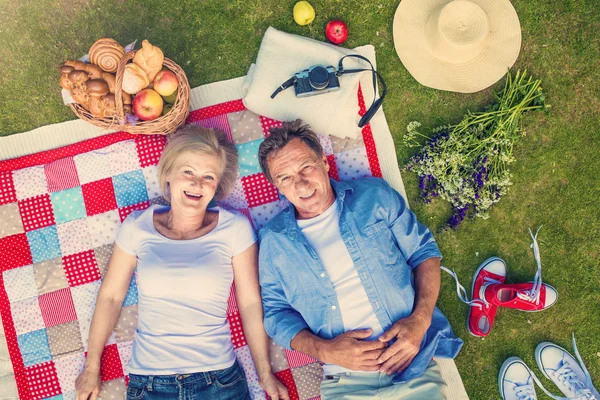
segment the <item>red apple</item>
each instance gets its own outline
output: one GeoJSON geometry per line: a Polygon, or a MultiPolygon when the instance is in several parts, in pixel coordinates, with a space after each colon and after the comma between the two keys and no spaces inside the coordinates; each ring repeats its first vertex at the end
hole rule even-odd
{"type": "Polygon", "coordinates": [[[158,72],[153,81],[153,89],[157,92],[162,96],[169,96],[173,94],[177,90],[178,86],[178,80],[175,74],[169,70],[162,70],[158,72]]]}
{"type": "Polygon", "coordinates": [[[153,120],[159,117],[163,109],[163,99],[154,89],[144,89],[136,94],[132,103],[135,115],[140,119],[146,121],[153,120]]]}
{"type": "Polygon", "coordinates": [[[348,34],[348,27],[343,21],[339,20],[331,20],[327,25],[325,29],[326,36],[329,41],[337,45],[341,44],[347,40],[348,34]]]}

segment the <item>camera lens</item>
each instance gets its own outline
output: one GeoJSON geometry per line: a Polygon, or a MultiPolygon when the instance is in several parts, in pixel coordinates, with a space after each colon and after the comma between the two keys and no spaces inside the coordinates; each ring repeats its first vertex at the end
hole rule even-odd
{"type": "Polygon", "coordinates": [[[329,82],[329,74],[327,70],[323,67],[319,66],[314,66],[309,71],[309,82],[313,88],[318,89],[323,89],[327,87],[329,82]]]}

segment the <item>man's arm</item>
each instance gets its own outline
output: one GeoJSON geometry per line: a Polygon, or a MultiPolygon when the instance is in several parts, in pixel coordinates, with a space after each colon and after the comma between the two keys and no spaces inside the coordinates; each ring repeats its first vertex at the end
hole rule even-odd
{"type": "Polygon", "coordinates": [[[421,343],[431,323],[433,313],[440,289],[440,257],[428,258],[416,267],[414,271],[416,296],[414,309],[410,316],[396,322],[392,327],[379,337],[379,341],[387,343],[393,339],[398,339],[378,358],[382,365],[380,370],[385,373],[391,374],[402,371],[408,367],[419,351],[421,343]]]}

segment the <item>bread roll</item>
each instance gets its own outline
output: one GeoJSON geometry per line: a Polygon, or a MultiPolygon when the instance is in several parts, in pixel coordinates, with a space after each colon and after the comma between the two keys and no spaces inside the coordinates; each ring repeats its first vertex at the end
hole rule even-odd
{"type": "Polygon", "coordinates": [[[95,42],[89,50],[89,55],[91,63],[99,66],[104,72],[116,72],[120,61],[124,55],[124,49],[118,42],[113,39],[107,38],[102,38],[95,42]]]}
{"type": "Polygon", "coordinates": [[[131,63],[125,66],[123,77],[122,90],[127,93],[133,95],[145,88],[149,85],[150,81],[148,77],[142,68],[135,64],[131,63]]]}
{"type": "Polygon", "coordinates": [[[143,40],[141,49],[137,51],[132,62],[139,66],[144,70],[150,81],[152,81],[157,73],[163,68],[164,56],[162,50],[156,46],[151,45],[147,40],[143,40]]]}

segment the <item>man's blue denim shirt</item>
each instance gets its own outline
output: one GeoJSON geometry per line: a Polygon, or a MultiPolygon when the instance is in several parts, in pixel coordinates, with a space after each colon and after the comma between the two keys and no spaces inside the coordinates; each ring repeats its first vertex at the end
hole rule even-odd
{"type": "MultiPolygon", "coordinates": [[[[430,231],[417,220],[413,212],[408,209],[403,198],[382,179],[367,178],[345,182],[331,180],[340,212],[340,230],[342,238],[350,254],[374,311],[383,329],[387,330],[397,321],[412,314],[415,297],[412,270],[428,258],[442,256],[430,231]]],[[[280,345],[290,349],[290,342],[302,329],[309,329],[320,338],[331,339],[345,332],[336,293],[327,273],[315,251],[308,243],[297,225],[294,207],[290,205],[267,224],[260,232],[260,249],[259,256],[260,282],[264,311],[264,323],[267,333],[280,345]]],[[[420,351],[406,370],[393,377],[394,382],[402,382],[422,375],[433,356],[455,358],[464,342],[455,337],[447,319],[436,306],[431,324],[422,342],[420,351]]]]}

